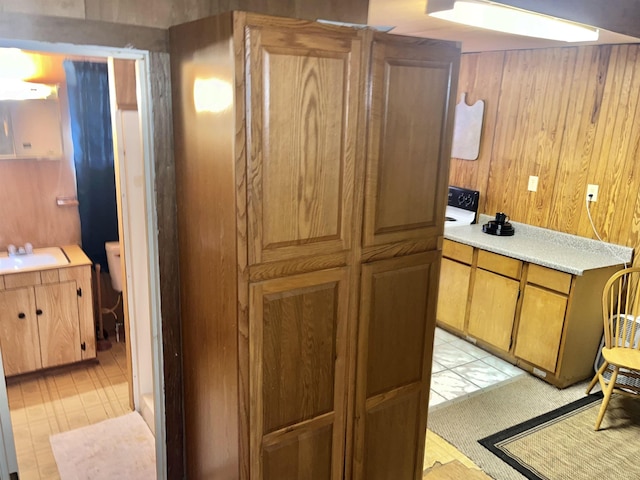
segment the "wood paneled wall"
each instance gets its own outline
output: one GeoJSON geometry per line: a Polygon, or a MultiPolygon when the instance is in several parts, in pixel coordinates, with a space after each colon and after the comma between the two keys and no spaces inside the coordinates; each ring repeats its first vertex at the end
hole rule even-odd
{"type": "Polygon", "coordinates": [[[53,16],[120,23],[163,28],[231,10],[242,10],[305,19],[314,19],[321,18],[347,22],[366,23],[368,12],[368,0],[328,0],[324,1],[310,0],[191,0],[45,0],[0,0],[0,12],[22,13],[38,15],[44,13],[53,16]]]}
{"type": "Polygon", "coordinates": [[[601,237],[606,241],[640,248],[640,50],[639,45],[613,45],[465,54],[462,59],[458,99],[462,92],[468,92],[467,101],[485,100],[485,114],[479,159],[475,161],[452,159],[450,184],[479,190],[481,194],[480,211],[489,214],[504,210],[513,220],[595,239],[588,217],[585,202],[587,184],[599,184],[598,201],[591,204],[592,217],[601,237]],[[529,175],[539,176],[538,192],[527,191],[529,175]]]}
{"type": "Polygon", "coordinates": [[[56,196],[76,197],[75,170],[73,163],[73,150],[70,127],[68,100],[65,85],[59,87],[59,98],[64,155],[62,160],[0,160],[0,250],[5,250],[9,244],[22,245],[29,241],[35,248],[77,244],[81,244],[80,220],[77,206],[56,206],[56,196]]]}

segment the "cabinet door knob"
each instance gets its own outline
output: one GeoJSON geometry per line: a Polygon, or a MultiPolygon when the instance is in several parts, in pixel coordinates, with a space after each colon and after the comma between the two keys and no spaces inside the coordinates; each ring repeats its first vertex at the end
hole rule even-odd
{"type": "Polygon", "coordinates": [[[24,319],[26,317],[25,313],[21,312],[18,314],[18,318],[20,319],[24,319]]]}
{"type": "Polygon", "coordinates": [[[37,309],[36,311],[36,315],[42,315],[43,311],[41,309],[37,309]]]}

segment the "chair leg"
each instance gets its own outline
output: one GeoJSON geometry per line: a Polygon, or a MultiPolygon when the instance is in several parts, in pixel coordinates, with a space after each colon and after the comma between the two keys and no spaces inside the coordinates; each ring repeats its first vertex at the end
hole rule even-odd
{"type": "Polygon", "coordinates": [[[603,365],[601,366],[594,376],[592,380],[588,386],[586,392],[584,393],[588,394],[591,392],[598,380],[599,376],[603,374],[605,370],[608,366],[608,362],[604,361],[603,365]]]}
{"type": "Polygon", "coordinates": [[[595,430],[598,431],[600,427],[602,421],[611,396],[616,382],[619,369],[618,365],[614,367],[609,383],[608,383],[604,392],[604,396],[598,415],[595,425],[595,430]]]}

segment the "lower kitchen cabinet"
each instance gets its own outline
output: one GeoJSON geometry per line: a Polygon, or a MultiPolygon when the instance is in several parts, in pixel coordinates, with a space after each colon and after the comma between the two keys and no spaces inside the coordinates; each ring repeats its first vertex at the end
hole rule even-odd
{"type": "Polygon", "coordinates": [[[567,304],[567,296],[532,285],[525,286],[519,324],[516,337],[517,341],[514,353],[517,357],[529,362],[550,372],[555,372],[558,354],[560,347],[567,304]]]}
{"type": "Polygon", "coordinates": [[[5,290],[0,290],[0,344],[6,377],[71,363],[95,356],[95,338],[92,306],[90,265],[79,267],[73,267],[7,275],[4,276],[5,290]]]}
{"type": "Polygon", "coordinates": [[[471,298],[468,328],[468,334],[493,346],[505,351],[510,351],[512,336],[520,290],[520,281],[523,265],[521,261],[479,249],[477,256],[477,265],[471,298]]]}
{"type": "Polygon", "coordinates": [[[437,321],[460,332],[464,330],[467,310],[467,301],[469,293],[471,274],[471,266],[473,258],[473,247],[449,241],[445,241],[443,245],[443,256],[441,265],[439,289],[437,308],[437,321]]]}
{"type": "Polygon", "coordinates": [[[455,334],[473,339],[480,346],[560,387],[565,387],[593,375],[593,363],[602,334],[601,294],[605,283],[614,272],[620,269],[620,265],[589,270],[580,275],[571,274],[475,248],[467,266],[450,253],[469,246],[445,240],[443,250],[442,279],[438,302],[438,324],[455,334]],[[459,292],[469,291],[468,303],[462,299],[459,292]],[[466,272],[463,268],[468,268],[470,277],[467,281],[466,272]]]}
{"type": "Polygon", "coordinates": [[[482,269],[477,269],[471,300],[468,328],[468,334],[473,337],[486,342],[502,350],[509,351],[511,344],[511,336],[515,319],[516,310],[519,293],[520,282],[482,269]]]}

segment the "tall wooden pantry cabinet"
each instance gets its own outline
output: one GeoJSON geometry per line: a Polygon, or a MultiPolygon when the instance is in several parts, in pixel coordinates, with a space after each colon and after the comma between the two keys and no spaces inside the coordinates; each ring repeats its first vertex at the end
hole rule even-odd
{"type": "Polygon", "coordinates": [[[411,480],[421,478],[436,303],[453,115],[460,52],[456,44],[238,12],[234,12],[174,27],[170,30],[180,251],[183,342],[186,460],[189,478],[225,480],[411,480]]]}

